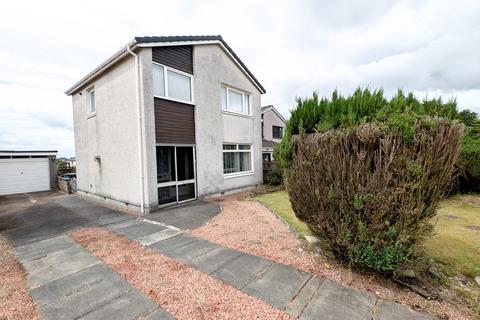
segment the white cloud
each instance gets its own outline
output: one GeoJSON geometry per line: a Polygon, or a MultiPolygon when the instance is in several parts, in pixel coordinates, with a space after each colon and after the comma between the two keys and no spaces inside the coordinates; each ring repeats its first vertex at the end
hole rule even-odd
{"type": "Polygon", "coordinates": [[[470,108],[480,113],[480,19],[480,4],[476,1],[346,1],[291,1],[287,0],[271,1],[244,0],[239,6],[226,1],[138,1],[133,3],[116,1],[83,1],[79,3],[58,0],[38,2],[39,1],[9,1],[2,5],[0,18],[0,149],[31,148],[59,149],[61,155],[74,155],[70,98],[62,92],[136,35],[178,35],[221,34],[267,89],[262,104],[275,104],[284,115],[294,106],[294,97],[310,95],[314,90],[327,97],[335,87],[344,93],[350,93],[358,86],[383,87],[387,94],[393,94],[399,86],[420,96],[456,97],[461,108],[470,108]]]}

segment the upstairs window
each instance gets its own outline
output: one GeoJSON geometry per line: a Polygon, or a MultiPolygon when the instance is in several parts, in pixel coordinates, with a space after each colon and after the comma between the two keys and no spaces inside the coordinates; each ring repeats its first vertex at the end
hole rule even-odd
{"type": "Polygon", "coordinates": [[[272,135],[274,139],[282,139],[283,137],[283,127],[277,126],[272,126],[272,135]]]}
{"type": "Polygon", "coordinates": [[[192,103],[193,99],[192,88],[192,75],[155,63],[153,63],[153,88],[154,96],[173,100],[181,102],[185,102],[192,103]]]}
{"type": "Polygon", "coordinates": [[[221,86],[221,98],[222,110],[243,114],[247,115],[251,115],[250,104],[250,95],[246,93],[224,86],[221,86]]]}
{"type": "Polygon", "coordinates": [[[95,95],[95,91],[93,87],[87,90],[87,112],[89,115],[97,113],[96,112],[96,106],[95,95]]]}

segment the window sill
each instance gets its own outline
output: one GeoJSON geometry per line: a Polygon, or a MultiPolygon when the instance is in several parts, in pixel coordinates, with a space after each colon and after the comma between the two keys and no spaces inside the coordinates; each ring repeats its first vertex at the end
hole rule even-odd
{"type": "Polygon", "coordinates": [[[228,174],[224,174],[224,179],[228,179],[233,178],[247,176],[254,175],[254,171],[247,171],[249,172],[244,172],[228,174]]]}
{"type": "Polygon", "coordinates": [[[195,106],[195,103],[191,101],[186,101],[178,99],[167,97],[162,96],[154,95],[154,99],[155,98],[166,100],[172,101],[176,102],[190,105],[195,106]]]}
{"type": "Polygon", "coordinates": [[[87,114],[87,117],[86,118],[88,119],[96,116],[96,112],[92,113],[87,114]]]}
{"type": "Polygon", "coordinates": [[[229,115],[242,117],[244,118],[253,119],[253,116],[249,115],[236,112],[225,110],[222,109],[222,113],[225,114],[229,115]]]}

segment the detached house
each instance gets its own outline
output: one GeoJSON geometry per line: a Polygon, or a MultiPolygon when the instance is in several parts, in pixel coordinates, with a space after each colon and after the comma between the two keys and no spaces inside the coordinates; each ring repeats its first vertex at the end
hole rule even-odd
{"type": "Polygon", "coordinates": [[[137,37],[65,92],[72,97],[75,135],[77,186],[78,192],[121,205],[132,207],[142,212],[148,212],[161,206],[188,201],[202,196],[216,194],[262,183],[261,96],[266,91],[259,82],[221,36],[182,36],[178,37],[137,37]]]}
{"type": "Polygon", "coordinates": [[[285,128],[286,122],[285,118],[278,111],[273,105],[269,105],[261,108],[262,132],[262,149],[263,161],[269,162],[273,160],[273,150],[276,145],[282,140],[285,128]]]}

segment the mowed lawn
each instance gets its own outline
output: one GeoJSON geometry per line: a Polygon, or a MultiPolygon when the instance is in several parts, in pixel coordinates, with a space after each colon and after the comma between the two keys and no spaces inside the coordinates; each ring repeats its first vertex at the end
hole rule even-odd
{"type": "Polygon", "coordinates": [[[461,273],[469,277],[480,276],[480,195],[457,195],[442,201],[438,210],[436,229],[436,233],[433,237],[426,241],[425,251],[426,255],[442,263],[454,273],[461,273]]]}
{"type": "Polygon", "coordinates": [[[258,200],[275,213],[280,217],[302,236],[311,235],[311,232],[307,225],[298,219],[295,215],[293,211],[286,191],[278,191],[261,195],[255,198],[258,200]]]}
{"type": "MultiPolygon", "coordinates": [[[[480,195],[462,195],[451,197],[442,201],[438,210],[436,229],[435,235],[425,242],[425,255],[445,265],[453,273],[461,273],[469,277],[480,276],[480,195]]],[[[286,191],[279,191],[258,196],[257,199],[283,219],[293,228],[303,236],[312,234],[306,225],[295,216],[291,207],[286,191]]]]}

